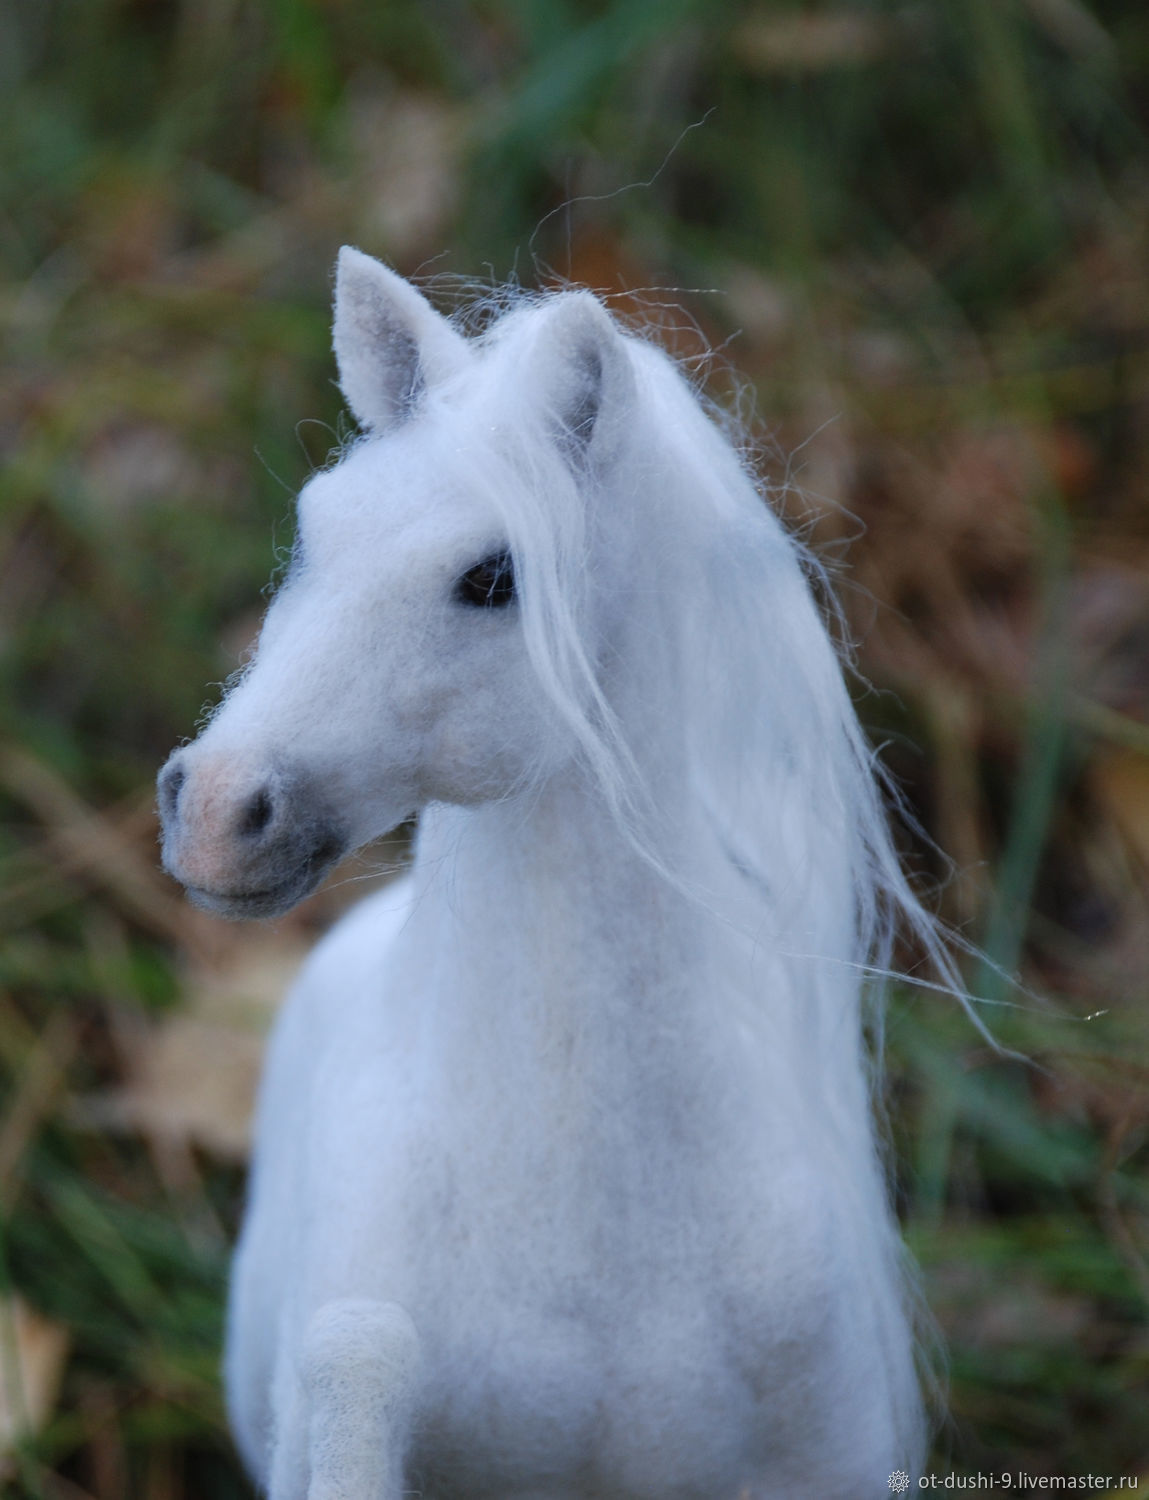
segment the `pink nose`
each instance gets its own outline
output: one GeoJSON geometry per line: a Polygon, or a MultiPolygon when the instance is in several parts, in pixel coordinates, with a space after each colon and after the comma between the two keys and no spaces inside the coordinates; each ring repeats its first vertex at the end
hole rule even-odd
{"type": "Polygon", "coordinates": [[[174,754],[158,777],[164,867],[183,883],[196,903],[229,916],[271,915],[285,910],[311,891],[343,850],[347,840],[313,784],[298,772],[278,766],[269,771],[201,752],[194,746],[174,754]]]}

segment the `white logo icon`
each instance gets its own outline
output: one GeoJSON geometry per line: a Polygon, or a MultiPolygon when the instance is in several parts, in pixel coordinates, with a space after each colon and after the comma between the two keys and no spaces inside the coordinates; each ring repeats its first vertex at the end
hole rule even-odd
{"type": "Polygon", "coordinates": [[[888,1483],[892,1493],[902,1495],[909,1489],[910,1483],[909,1475],[905,1471],[897,1470],[890,1474],[888,1483]]]}

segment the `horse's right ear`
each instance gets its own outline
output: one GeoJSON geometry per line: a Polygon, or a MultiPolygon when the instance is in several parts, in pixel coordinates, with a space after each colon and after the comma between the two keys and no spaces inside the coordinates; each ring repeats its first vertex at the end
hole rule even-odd
{"type": "Polygon", "coordinates": [[[542,402],[561,449],[576,468],[609,464],[625,437],[633,418],[634,375],[623,336],[595,295],[585,289],[558,293],[544,301],[535,346],[529,351],[524,383],[534,400],[542,402]]]}
{"type": "Polygon", "coordinates": [[[347,245],[339,253],[336,272],[333,337],[341,390],[359,424],[378,433],[402,422],[413,411],[424,388],[457,372],[469,358],[466,342],[412,285],[375,259],[347,245]]]}

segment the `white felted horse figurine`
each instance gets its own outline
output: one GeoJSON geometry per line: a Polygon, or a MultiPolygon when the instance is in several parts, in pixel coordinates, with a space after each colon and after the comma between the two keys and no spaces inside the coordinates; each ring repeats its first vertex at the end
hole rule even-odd
{"type": "Polygon", "coordinates": [[[888,1493],[889,1472],[921,1463],[924,1428],[900,1255],[872,1121],[862,991],[899,920],[933,941],[892,851],[871,764],[799,554],[729,441],[666,354],[620,329],[587,291],[523,298],[479,337],[465,338],[402,278],[348,248],[340,257],[333,334],[343,392],[366,435],[301,491],[296,559],[268,612],[254,660],[197,740],[174,754],[159,778],[166,865],[202,907],[233,917],[275,916],[312,891],[335,860],[420,813],[411,873],[361,904],[317,948],[279,1018],[263,1083],[250,1203],[233,1274],[226,1365],[231,1418],[244,1459],[273,1500],[479,1499],[860,1500],[888,1493]]]}

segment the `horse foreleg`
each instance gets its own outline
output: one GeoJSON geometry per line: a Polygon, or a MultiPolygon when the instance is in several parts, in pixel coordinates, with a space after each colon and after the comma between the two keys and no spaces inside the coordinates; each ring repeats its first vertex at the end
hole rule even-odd
{"type": "Polygon", "coordinates": [[[310,1500],[399,1500],[403,1490],[403,1469],[419,1375],[420,1353],[418,1334],[409,1315],[398,1304],[361,1299],[341,1299],[327,1303],[313,1316],[305,1335],[300,1371],[298,1419],[282,1435],[272,1474],[271,1500],[280,1500],[279,1479],[285,1499],[300,1491],[310,1500]],[[305,1491],[297,1490],[305,1465],[310,1477],[305,1491]]]}

